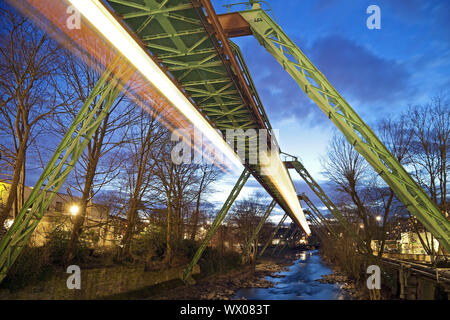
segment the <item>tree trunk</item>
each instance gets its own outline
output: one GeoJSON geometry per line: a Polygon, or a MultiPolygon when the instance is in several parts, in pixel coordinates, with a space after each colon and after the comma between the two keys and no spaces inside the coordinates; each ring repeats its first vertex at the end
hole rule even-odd
{"type": "Polygon", "coordinates": [[[203,188],[203,184],[205,179],[205,174],[203,174],[200,184],[199,188],[199,192],[196,201],[196,206],[195,211],[193,215],[193,224],[191,234],[191,240],[195,240],[195,237],[197,232],[199,216],[199,209],[201,197],[201,192],[203,188]]]}
{"type": "Polygon", "coordinates": [[[0,228],[3,228],[4,224],[10,213],[17,198],[17,189],[20,182],[21,174],[22,169],[24,165],[25,158],[29,133],[29,127],[25,131],[21,141],[20,140],[19,148],[14,165],[14,170],[10,188],[7,199],[6,203],[0,215],[0,228]]]}

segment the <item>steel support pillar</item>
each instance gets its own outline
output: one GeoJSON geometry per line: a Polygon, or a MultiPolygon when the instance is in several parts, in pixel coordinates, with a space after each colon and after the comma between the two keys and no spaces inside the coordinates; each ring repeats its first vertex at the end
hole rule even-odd
{"type": "Polygon", "coordinates": [[[257,238],[262,227],[266,221],[276,204],[276,200],[272,200],[272,201],[266,210],[263,216],[259,222],[245,246],[241,255],[241,260],[243,260],[247,254],[249,248],[253,241],[257,238]]]}
{"type": "Polygon", "coordinates": [[[198,261],[214,235],[217,229],[220,225],[242,189],[249,177],[251,173],[246,169],[244,169],[236,184],[222,207],[208,231],[205,237],[190,263],[183,274],[183,281],[186,281],[190,275],[194,266],[198,261]]]}
{"type": "Polygon", "coordinates": [[[309,208],[310,208],[311,212],[311,214],[315,214],[316,218],[323,222],[322,223],[328,231],[332,235],[335,237],[338,237],[338,233],[329,222],[321,213],[318,209],[306,195],[307,194],[303,194],[300,196],[298,196],[301,201],[302,199],[309,208]]]}
{"type": "Polygon", "coordinates": [[[315,226],[317,234],[321,237],[322,240],[325,240],[325,235],[322,231],[321,229],[321,225],[317,219],[315,217],[311,211],[309,213],[310,220],[311,218],[311,223],[315,226]]]}
{"type": "Polygon", "coordinates": [[[284,32],[278,24],[261,8],[259,3],[254,3],[251,10],[240,12],[241,16],[247,21],[250,26],[252,33],[259,42],[281,65],[293,78],[310,99],[314,101],[318,106],[337,127],[354,147],[368,162],[380,176],[392,189],[398,198],[406,207],[445,248],[450,253],[450,223],[429,196],[409,174],[369,127],[298,47],[284,32]]]}
{"type": "MultiPolygon", "coordinates": [[[[295,229],[296,228],[290,228],[286,231],[285,236],[285,241],[286,243],[289,238],[293,233],[295,229]]],[[[280,240],[276,245],[274,249],[272,251],[271,255],[273,256],[279,247],[281,242],[280,240]]]]}
{"type": "Polygon", "coordinates": [[[10,268],[26,245],[33,232],[47,211],[55,196],[76,164],[79,158],[95,132],[107,114],[131,75],[125,63],[121,63],[120,57],[114,60],[100,78],[83,105],[44,170],[10,228],[0,241],[0,282],[5,278],[10,268]]]}
{"type": "Polygon", "coordinates": [[[279,256],[285,249],[288,245],[290,241],[294,239],[294,238],[297,234],[298,233],[298,229],[294,229],[290,237],[286,241],[284,245],[283,245],[278,253],[279,256]]]}
{"type": "Polygon", "coordinates": [[[313,178],[300,161],[296,157],[290,156],[295,160],[291,161],[285,161],[287,168],[292,168],[296,170],[303,180],[307,183],[310,188],[322,202],[327,208],[331,214],[335,217],[338,222],[351,237],[353,237],[362,250],[365,250],[366,247],[364,242],[360,238],[350,225],[347,220],[340,212],[337,207],[326,194],[320,186],[313,178]]]}
{"type": "Polygon", "coordinates": [[[277,226],[274,230],[269,238],[262,249],[259,255],[260,255],[260,258],[268,246],[272,241],[277,232],[284,222],[288,216],[285,214],[282,218],[277,226]]]}

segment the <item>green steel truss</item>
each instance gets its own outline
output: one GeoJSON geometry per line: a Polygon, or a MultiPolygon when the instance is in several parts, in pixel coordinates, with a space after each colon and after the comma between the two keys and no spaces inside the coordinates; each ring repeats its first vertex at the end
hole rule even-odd
{"type": "Polygon", "coordinates": [[[246,244],[245,247],[242,252],[241,257],[242,261],[246,256],[250,246],[253,242],[257,238],[262,227],[266,221],[276,204],[276,200],[272,200],[272,201],[266,210],[263,216],[254,230],[252,234],[246,244]]]}
{"type": "Polygon", "coordinates": [[[299,230],[299,229],[295,228],[297,229],[294,229],[290,237],[289,237],[281,248],[278,254],[279,256],[282,253],[289,244],[290,241],[295,239],[295,237],[297,234],[299,230]]]}
{"type": "Polygon", "coordinates": [[[241,129],[258,128],[256,123],[232,70],[223,53],[222,46],[213,35],[197,2],[188,0],[135,0],[131,1],[113,0],[106,1],[149,50],[149,51],[176,80],[190,97],[204,116],[223,132],[227,129],[241,129]]]}
{"type": "Polygon", "coordinates": [[[76,163],[95,132],[111,108],[123,88],[123,83],[131,76],[129,71],[120,63],[120,59],[116,58],[100,78],[69,128],[43,172],[21,210],[11,226],[1,240],[0,245],[0,283],[6,276],[8,271],[26,245],[33,232],[48,209],[52,201],[76,163]],[[115,78],[112,78],[112,71],[117,68],[115,78]]]}
{"type": "Polygon", "coordinates": [[[280,227],[281,227],[288,216],[285,214],[280,221],[277,226],[273,231],[271,235],[261,250],[259,256],[262,256],[266,249],[269,245],[270,244],[271,244],[274,237],[278,231],[280,227]]]}
{"type": "Polygon", "coordinates": [[[272,256],[276,253],[278,248],[282,248],[281,249],[279,253],[283,250],[290,240],[292,238],[295,236],[296,232],[298,229],[294,227],[293,229],[292,227],[288,229],[285,234],[285,240],[282,246],[280,246],[281,241],[279,241],[273,250],[271,254],[272,256]]]}
{"type": "Polygon", "coordinates": [[[187,281],[191,273],[194,266],[198,261],[214,235],[217,229],[220,225],[224,219],[249,177],[251,173],[245,168],[238,180],[228,197],[221,209],[215,218],[205,237],[200,246],[196,252],[192,260],[186,269],[183,275],[183,280],[187,281]]]}
{"type": "MultiPolygon", "coordinates": [[[[135,0],[131,1],[119,0],[103,0],[123,21],[134,35],[147,47],[148,51],[173,78],[187,95],[202,114],[211,124],[225,135],[227,129],[271,129],[271,127],[258,94],[238,46],[230,41],[230,46],[238,62],[251,93],[252,97],[247,97],[244,89],[231,65],[230,60],[224,53],[223,45],[219,40],[203,11],[199,1],[189,0],[135,0]],[[259,115],[255,115],[248,99],[254,100],[259,115]],[[257,118],[261,118],[263,123],[258,122],[257,118]]],[[[247,168],[253,176],[277,202],[283,210],[292,217],[291,210],[270,179],[261,173],[261,166],[246,164],[247,168]]]]}
{"type": "Polygon", "coordinates": [[[320,224],[324,226],[333,237],[337,237],[339,234],[334,228],[332,224],[328,221],[328,219],[324,217],[315,205],[310,200],[304,193],[303,195],[299,196],[299,199],[303,200],[305,203],[310,209],[310,217],[315,217],[313,218],[319,222],[318,218],[319,220],[320,218],[320,224]]]}
{"type": "Polygon", "coordinates": [[[341,131],[347,139],[394,191],[398,198],[407,208],[444,247],[450,252],[450,223],[431,200],[424,190],[412,179],[408,173],[383,144],[369,127],[340,95],[324,76],[310,61],[296,45],[270,17],[265,11],[261,10],[257,2],[251,10],[240,12],[241,16],[248,22],[255,37],[295,80],[303,91],[312,99],[327,116],[341,131]]]}
{"type": "Polygon", "coordinates": [[[272,250],[271,255],[273,255],[277,250],[281,242],[281,238],[284,238],[285,240],[285,242],[292,233],[293,231],[293,229],[291,225],[289,228],[287,228],[283,235],[280,238],[278,242],[272,250]]]}
{"type": "Polygon", "coordinates": [[[320,186],[313,178],[303,165],[297,158],[293,157],[293,161],[285,161],[286,168],[292,168],[296,170],[303,180],[307,183],[310,188],[322,202],[326,206],[329,211],[335,218],[338,222],[345,230],[349,235],[355,239],[362,250],[365,250],[366,247],[364,242],[360,238],[344,216],[340,212],[336,206],[326,194],[320,186]]]}

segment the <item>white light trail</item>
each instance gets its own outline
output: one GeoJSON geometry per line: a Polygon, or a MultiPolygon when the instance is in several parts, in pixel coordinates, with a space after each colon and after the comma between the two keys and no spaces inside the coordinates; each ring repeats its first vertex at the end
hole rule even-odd
{"type": "MultiPolygon", "coordinates": [[[[99,0],[68,0],[123,56],[127,58],[132,65],[156,88],[188,119],[209,139],[211,143],[215,146],[238,168],[242,168],[242,164],[238,156],[222,137],[206,120],[160,68],[139,45],[132,37],[104,6],[99,0]]],[[[290,179],[286,169],[283,165],[280,158],[270,160],[276,166],[274,172],[267,173],[268,175],[288,204],[298,221],[306,232],[310,235],[310,231],[296,194],[295,189],[290,179]]]]}
{"type": "Polygon", "coordinates": [[[223,139],[219,134],[206,120],[167,76],[111,14],[99,0],[67,0],[114,46],[136,68],[156,88],[188,119],[232,162],[237,168],[242,168],[241,162],[229,145],[223,139]]]}

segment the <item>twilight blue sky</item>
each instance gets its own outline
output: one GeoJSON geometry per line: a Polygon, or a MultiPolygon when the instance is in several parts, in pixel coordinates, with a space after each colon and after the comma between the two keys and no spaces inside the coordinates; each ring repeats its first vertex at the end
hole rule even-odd
{"type": "MultiPolygon", "coordinates": [[[[270,4],[278,22],[283,29],[319,69],[366,122],[373,127],[378,120],[405,111],[409,104],[425,103],[434,95],[447,92],[450,82],[450,1],[440,0],[290,0],[271,0],[270,4]],[[366,21],[369,16],[366,12],[367,6],[377,4],[381,10],[381,30],[369,30],[366,26],[366,21]]],[[[310,101],[293,80],[253,37],[232,39],[240,45],[273,128],[280,130],[280,144],[283,151],[300,156],[308,170],[318,181],[322,181],[320,159],[325,155],[327,144],[335,129],[333,125],[314,103],[310,101]]],[[[218,201],[231,189],[238,176],[229,175],[226,179],[228,184],[219,186],[220,194],[218,201]]],[[[295,172],[290,172],[299,192],[306,191],[313,198],[311,193],[295,172]]],[[[222,5],[238,2],[230,0],[213,0],[217,13],[226,12],[222,5]]],[[[256,181],[248,181],[243,197],[258,189],[256,181]]]]}
{"type": "MultiPolygon", "coordinates": [[[[321,71],[365,121],[372,127],[378,120],[404,112],[409,104],[424,104],[434,95],[447,93],[450,82],[450,0],[269,0],[277,20],[283,29],[321,71]],[[367,7],[374,4],[381,8],[381,30],[370,30],[366,27],[367,7]]],[[[313,102],[308,99],[295,82],[252,36],[233,39],[241,48],[273,128],[280,131],[280,144],[283,151],[300,157],[309,171],[322,186],[326,186],[321,170],[320,159],[325,155],[328,142],[335,131],[334,126],[313,102]]],[[[230,192],[240,173],[225,175],[222,181],[216,185],[217,191],[209,200],[218,206],[222,204],[230,192]]],[[[269,204],[270,198],[255,180],[249,180],[239,198],[245,197],[257,190],[268,196],[265,200],[269,204]]],[[[306,192],[317,205],[322,206],[295,172],[291,172],[298,192],[306,192]]],[[[227,11],[223,6],[240,0],[211,0],[219,14],[227,11]]],[[[282,212],[277,208],[271,218],[275,222],[281,218],[282,212]]]]}

